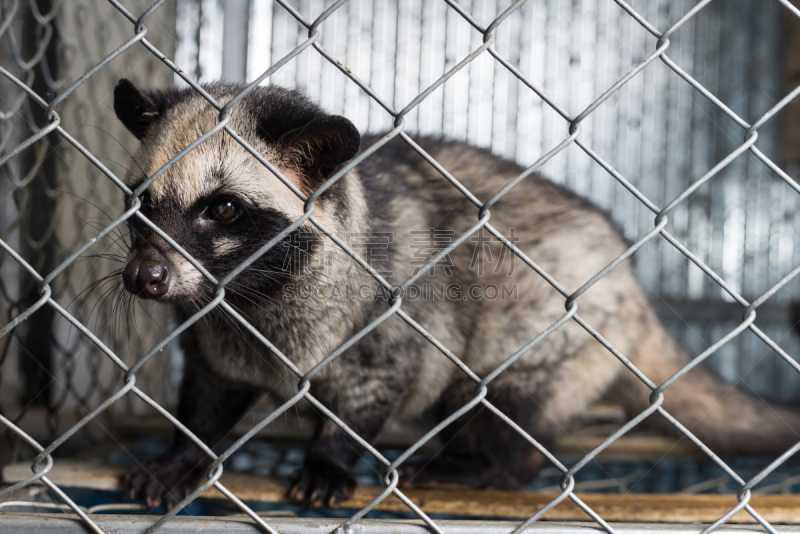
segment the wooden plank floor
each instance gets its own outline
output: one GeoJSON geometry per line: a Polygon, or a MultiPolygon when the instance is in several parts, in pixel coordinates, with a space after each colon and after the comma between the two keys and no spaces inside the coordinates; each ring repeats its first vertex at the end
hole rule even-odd
{"type": "MultiPolygon", "coordinates": [[[[713,522],[737,504],[734,495],[642,494],[578,494],[583,501],[608,521],[676,522],[713,522]]],[[[427,513],[500,518],[517,518],[528,517],[543,507],[555,497],[556,493],[506,492],[491,490],[406,490],[405,494],[427,513]]],[[[62,460],[57,460],[48,476],[57,485],[65,487],[80,487],[104,490],[125,490],[124,477],[128,470],[123,467],[62,460]]],[[[224,473],[220,481],[243,501],[287,502],[285,485],[282,481],[251,475],[224,473]]],[[[750,503],[763,517],[773,523],[800,523],[800,495],[754,495],[750,503]]],[[[586,520],[590,519],[568,498],[544,517],[551,520],[586,520]]],[[[353,498],[343,503],[346,508],[362,508],[382,491],[380,487],[360,486],[353,498]]],[[[30,476],[30,463],[18,463],[5,466],[2,471],[3,482],[8,484],[20,481],[30,476]]],[[[408,507],[391,495],[377,509],[387,511],[408,511],[408,507]]],[[[733,518],[732,522],[754,522],[747,513],[741,512],[733,518]]],[[[209,498],[224,498],[216,489],[212,488],[203,495],[209,498]]]]}

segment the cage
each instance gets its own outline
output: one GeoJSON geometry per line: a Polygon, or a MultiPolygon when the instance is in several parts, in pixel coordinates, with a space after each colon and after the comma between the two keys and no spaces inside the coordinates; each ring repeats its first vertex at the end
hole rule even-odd
{"type": "MultiPolygon", "coordinates": [[[[185,356],[175,340],[185,324],[163,307],[140,305],[121,290],[120,270],[128,252],[126,222],[140,211],[124,209],[133,192],[122,183],[137,141],[114,116],[112,89],[120,78],[131,78],[143,87],[202,90],[199,84],[219,79],[243,83],[244,93],[263,83],[300,88],[327,111],[347,117],[361,131],[405,139],[414,134],[460,139],[543,175],[607,211],[631,245],[626,254],[664,325],[696,357],[733,385],[792,404],[797,401],[799,337],[794,332],[800,252],[796,246],[798,153],[796,139],[800,10],[790,0],[533,0],[523,1],[275,0],[161,0],[150,5],[112,0],[3,0],[0,4],[0,82],[3,86],[0,125],[0,419],[4,427],[0,451],[5,486],[0,491],[0,524],[14,530],[122,532],[200,529],[283,532],[377,530],[442,532],[598,528],[621,532],[650,528],[711,532],[734,522],[753,523],[766,530],[800,521],[800,502],[791,494],[800,479],[800,465],[792,457],[800,443],[778,458],[721,460],[690,434],[676,440],[639,430],[638,421],[661,408],[656,404],[631,421],[618,406],[604,401],[587,412],[577,427],[548,447],[526,438],[554,460],[521,491],[403,489],[393,475],[398,459],[433,457],[441,447],[436,422],[389,426],[353,469],[360,489],[339,511],[312,507],[288,499],[286,481],[301,465],[312,422],[284,417],[299,399],[258,401],[213,457],[224,459],[198,490],[171,509],[150,507],[127,496],[128,467],[165,449],[178,423],[175,413],[185,356]]],[[[468,236],[453,236],[429,249],[418,268],[430,269],[468,236]]],[[[370,158],[369,148],[353,164],[370,158]]]]}

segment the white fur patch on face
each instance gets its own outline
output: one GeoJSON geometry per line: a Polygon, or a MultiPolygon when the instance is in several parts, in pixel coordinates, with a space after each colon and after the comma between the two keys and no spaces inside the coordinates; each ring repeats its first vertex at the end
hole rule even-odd
{"type": "Polygon", "coordinates": [[[170,280],[169,289],[166,295],[167,300],[178,299],[191,299],[196,297],[201,294],[201,288],[204,281],[204,276],[189,262],[179,253],[174,250],[164,251],[169,264],[170,274],[170,280]]]}
{"type": "Polygon", "coordinates": [[[213,245],[213,251],[215,255],[221,256],[231,252],[241,246],[241,244],[238,240],[229,238],[222,237],[214,240],[213,245]]]}

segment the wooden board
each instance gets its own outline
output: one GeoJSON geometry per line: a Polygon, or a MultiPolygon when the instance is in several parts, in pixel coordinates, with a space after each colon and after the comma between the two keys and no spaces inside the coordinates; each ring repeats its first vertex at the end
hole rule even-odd
{"type": "MultiPolygon", "coordinates": [[[[579,494],[579,498],[608,521],[685,522],[714,522],[737,504],[734,495],[635,494],[579,494]]],[[[500,518],[521,518],[530,516],[556,497],[556,493],[508,492],[489,490],[408,490],[403,492],[427,513],[500,518]]],[[[125,490],[124,477],[128,471],[125,467],[57,460],[48,476],[56,484],[66,487],[81,487],[105,490],[125,490]]],[[[282,481],[250,475],[223,473],[221,483],[243,501],[287,502],[285,485],[282,481]]],[[[800,495],[757,495],[752,497],[751,504],[764,518],[773,523],[787,523],[800,522],[800,495]]],[[[566,500],[545,516],[549,520],[589,520],[588,516],[570,500],[566,500]]],[[[347,508],[362,508],[381,492],[381,487],[360,486],[354,497],[342,504],[347,508]]],[[[20,481],[30,476],[30,464],[18,463],[5,466],[2,471],[3,481],[8,484],[20,481]]],[[[393,495],[376,508],[385,511],[408,511],[407,507],[393,495]]],[[[752,518],[744,511],[733,517],[733,522],[753,522],[752,518]]],[[[203,495],[209,498],[224,498],[217,490],[212,488],[203,495]]]]}

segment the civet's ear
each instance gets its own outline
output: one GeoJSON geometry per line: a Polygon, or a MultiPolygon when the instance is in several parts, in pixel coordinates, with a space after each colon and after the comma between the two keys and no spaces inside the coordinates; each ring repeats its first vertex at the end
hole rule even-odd
{"type": "Polygon", "coordinates": [[[343,164],[353,158],[358,152],[360,145],[360,134],[354,125],[346,118],[339,116],[322,116],[314,119],[307,124],[281,135],[276,144],[281,152],[281,159],[292,167],[297,168],[312,185],[316,185],[330,176],[343,164]]]}
{"type": "Polygon", "coordinates": [[[114,109],[117,116],[124,125],[140,140],[144,138],[149,128],[160,116],[159,110],[155,100],[136,87],[130,80],[123,78],[117,84],[114,91],[114,109]]]}

